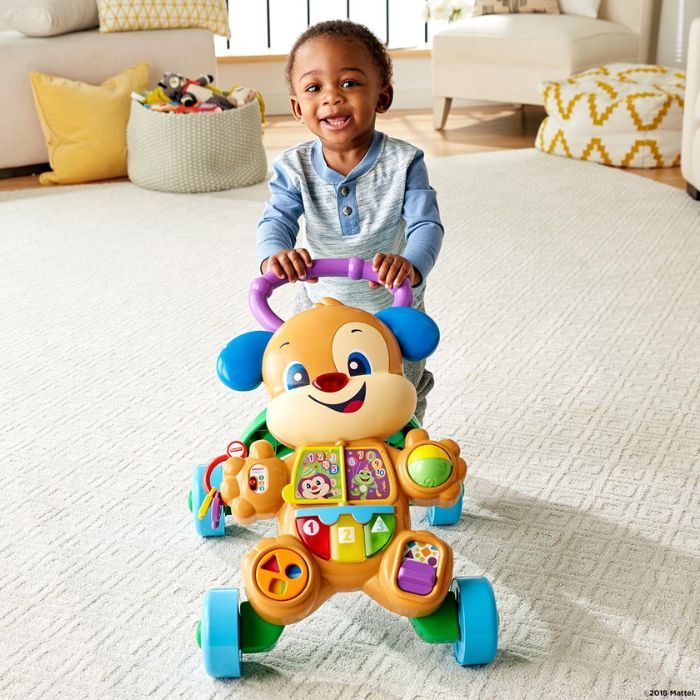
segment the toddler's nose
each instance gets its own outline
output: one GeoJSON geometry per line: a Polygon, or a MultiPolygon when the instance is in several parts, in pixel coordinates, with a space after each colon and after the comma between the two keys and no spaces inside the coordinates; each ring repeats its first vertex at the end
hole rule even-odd
{"type": "Polygon", "coordinates": [[[340,92],[336,87],[330,87],[324,90],[323,98],[324,104],[335,104],[339,103],[342,99],[340,92]]]}
{"type": "Polygon", "coordinates": [[[315,378],[312,385],[323,392],[336,392],[342,389],[348,382],[349,378],[346,374],[340,373],[326,373],[315,378]]]}

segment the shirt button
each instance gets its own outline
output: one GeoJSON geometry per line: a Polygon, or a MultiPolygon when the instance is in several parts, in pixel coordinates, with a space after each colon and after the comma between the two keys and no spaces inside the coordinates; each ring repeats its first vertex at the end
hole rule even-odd
{"type": "Polygon", "coordinates": [[[346,196],[348,195],[350,190],[349,189],[347,186],[343,186],[340,188],[340,192],[342,196],[346,196]]]}
{"type": "Polygon", "coordinates": [[[349,216],[351,213],[352,215],[352,208],[348,206],[345,206],[342,211],[344,215],[349,216]]]}

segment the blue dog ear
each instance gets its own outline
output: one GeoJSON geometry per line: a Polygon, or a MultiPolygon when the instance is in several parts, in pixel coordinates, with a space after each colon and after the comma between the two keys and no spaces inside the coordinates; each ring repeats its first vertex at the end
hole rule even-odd
{"type": "Polygon", "coordinates": [[[256,388],[262,381],[262,356],[273,333],[266,331],[253,331],[238,336],[229,342],[219,355],[217,362],[217,373],[222,382],[229,388],[239,391],[250,391],[256,388]]]}
{"type": "Polygon", "coordinates": [[[376,317],[386,324],[397,338],[403,356],[406,360],[413,361],[421,360],[432,354],[437,347],[440,337],[439,329],[433,320],[426,314],[415,309],[407,307],[393,307],[377,312],[376,317]]]}

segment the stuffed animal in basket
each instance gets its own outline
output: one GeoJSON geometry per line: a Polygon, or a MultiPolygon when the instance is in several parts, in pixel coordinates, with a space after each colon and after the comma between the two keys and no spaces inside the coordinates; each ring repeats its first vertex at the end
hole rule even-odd
{"type": "MultiPolygon", "coordinates": [[[[250,299],[253,312],[266,330],[246,333],[233,339],[219,355],[218,375],[232,390],[251,391],[262,382],[270,395],[265,417],[270,440],[248,440],[251,449],[240,443],[228,454],[195,471],[193,509],[197,522],[211,510],[211,526],[221,527],[225,511],[242,524],[276,516],[279,535],[259,541],[242,559],[242,572],[247,601],[239,603],[237,589],[214,589],[206,595],[197,632],[207,671],[215,677],[239,677],[241,654],[270,650],[286,625],[304,620],[336,592],[361,590],[386,609],[410,619],[420,637],[431,643],[452,643],[457,660],[461,665],[486,664],[496,655],[498,619],[493,591],[485,577],[452,578],[453,555],[450,547],[430,531],[411,529],[410,504],[450,511],[461,501],[462,484],[467,468],[457,444],[449,439],[433,440],[423,428],[409,429],[416,402],[415,387],[403,376],[402,359],[416,361],[429,355],[438,344],[439,332],[432,318],[410,307],[412,296],[408,280],[396,291],[394,306],[375,315],[328,299],[284,322],[271,311],[266,298],[284,281],[269,273],[253,282],[250,299]],[[408,423],[404,440],[394,439],[408,423]]],[[[315,261],[308,275],[378,280],[370,262],[355,259],[315,261]]]]}
{"type": "Polygon", "coordinates": [[[147,103],[162,100],[178,103],[186,107],[193,107],[197,105],[207,105],[218,106],[223,110],[227,110],[242,106],[256,99],[261,103],[261,112],[264,116],[264,104],[261,97],[254,89],[235,85],[227,93],[213,85],[213,75],[204,75],[196,80],[191,80],[179,74],[170,72],[165,74],[159,83],[157,88],[144,98],[147,103]]]}
{"type": "Polygon", "coordinates": [[[197,104],[208,104],[215,105],[224,110],[232,109],[238,105],[230,100],[220,91],[212,89],[213,75],[205,75],[195,80],[190,80],[176,73],[166,73],[158,84],[162,88],[166,95],[171,101],[179,103],[186,107],[191,107],[197,104]]]}

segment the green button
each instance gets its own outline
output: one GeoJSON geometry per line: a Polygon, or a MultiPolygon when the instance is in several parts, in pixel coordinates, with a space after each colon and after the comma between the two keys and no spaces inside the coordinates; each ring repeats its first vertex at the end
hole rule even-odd
{"type": "Polygon", "coordinates": [[[371,519],[364,527],[365,553],[367,557],[373,556],[386,546],[392,538],[395,530],[395,516],[391,514],[376,514],[371,519]]]}
{"type": "Polygon", "coordinates": [[[441,485],[447,481],[452,471],[452,466],[450,460],[432,457],[420,459],[409,461],[408,466],[409,474],[413,481],[421,486],[428,488],[434,488],[441,485]]]}

